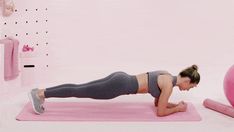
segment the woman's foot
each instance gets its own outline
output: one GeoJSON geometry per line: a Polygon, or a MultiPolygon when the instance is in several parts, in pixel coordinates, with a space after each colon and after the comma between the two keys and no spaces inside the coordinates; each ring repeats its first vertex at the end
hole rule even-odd
{"type": "Polygon", "coordinates": [[[44,99],[40,96],[39,95],[39,91],[41,91],[37,88],[33,89],[32,89],[29,94],[29,98],[32,104],[34,112],[37,114],[42,114],[44,111],[43,102],[44,104],[44,99]]]}

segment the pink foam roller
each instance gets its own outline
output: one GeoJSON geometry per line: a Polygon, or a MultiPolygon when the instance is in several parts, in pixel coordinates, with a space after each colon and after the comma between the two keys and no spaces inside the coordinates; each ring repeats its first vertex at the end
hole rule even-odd
{"type": "Polygon", "coordinates": [[[234,108],[230,106],[226,105],[223,104],[210,99],[205,99],[203,103],[204,106],[208,108],[216,111],[229,116],[234,117],[234,108]]]}

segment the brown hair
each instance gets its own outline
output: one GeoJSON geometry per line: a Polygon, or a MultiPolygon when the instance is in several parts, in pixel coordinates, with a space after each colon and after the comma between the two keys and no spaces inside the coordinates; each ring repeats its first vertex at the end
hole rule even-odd
{"type": "Polygon", "coordinates": [[[198,66],[197,65],[193,65],[181,71],[179,74],[181,77],[189,77],[191,81],[190,82],[190,83],[194,83],[198,84],[200,81],[200,74],[198,72],[198,66]]]}

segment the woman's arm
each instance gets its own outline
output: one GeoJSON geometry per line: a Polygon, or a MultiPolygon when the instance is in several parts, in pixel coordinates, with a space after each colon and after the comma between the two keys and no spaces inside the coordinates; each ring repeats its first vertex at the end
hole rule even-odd
{"type": "Polygon", "coordinates": [[[172,108],[177,106],[178,104],[168,102],[167,108],[172,108]]]}
{"type": "MultiPolygon", "coordinates": [[[[171,108],[177,106],[178,104],[168,102],[167,107],[167,108],[171,108]]],[[[155,98],[154,101],[155,108],[156,107],[158,106],[158,98],[155,98]]]]}
{"type": "Polygon", "coordinates": [[[161,93],[158,100],[157,115],[160,116],[165,116],[178,112],[185,111],[186,109],[186,104],[182,103],[180,103],[176,106],[169,108],[168,107],[168,102],[170,95],[171,97],[172,89],[172,84],[170,79],[166,77],[164,77],[163,80],[163,84],[161,86],[161,93]]]}
{"type": "Polygon", "coordinates": [[[170,96],[172,91],[171,92],[170,87],[164,87],[162,91],[161,92],[158,102],[157,113],[158,116],[166,116],[180,111],[178,109],[177,107],[168,108],[167,106],[168,104],[168,100],[170,96]]]}

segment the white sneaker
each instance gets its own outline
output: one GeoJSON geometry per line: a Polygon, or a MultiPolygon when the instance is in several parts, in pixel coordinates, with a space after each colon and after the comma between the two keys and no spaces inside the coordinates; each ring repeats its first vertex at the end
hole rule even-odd
{"type": "Polygon", "coordinates": [[[38,96],[37,94],[39,90],[40,89],[36,88],[34,89],[33,89],[30,91],[28,95],[33,107],[34,112],[37,114],[42,114],[44,111],[45,110],[43,106],[44,100],[41,100],[38,96]]]}

